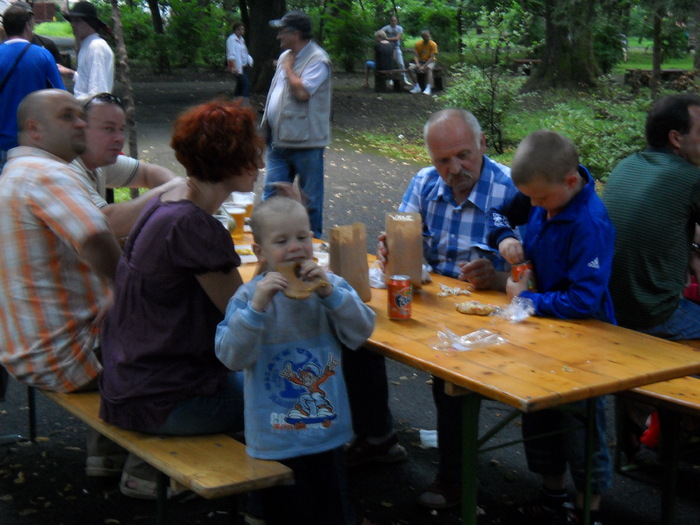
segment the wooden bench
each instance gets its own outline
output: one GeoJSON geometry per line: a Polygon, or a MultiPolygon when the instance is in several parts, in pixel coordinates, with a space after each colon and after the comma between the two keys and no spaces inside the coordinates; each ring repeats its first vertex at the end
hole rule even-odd
{"type": "MultiPolygon", "coordinates": [[[[678,87],[683,87],[687,84],[694,84],[694,71],[683,69],[671,69],[660,69],[660,82],[669,82],[673,84],[678,84],[678,87]]],[[[653,73],[653,69],[627,69],[624,78],[624,83],[635,88],[642,86],[649,86],[653,73]]]]}
{"type": "Polygon", "coordinates": [[[100,399],[98,391],[65,394],[41,391],[44,396],[56,403],[89,426],[156,468],[161,474],[158,480],[157,523],[162,524],[166,522],[167,489],[169,481],[176,488],[186,488],[207,499],[211,499],[234,495],[290,482],[294,479],[292,470],[278,462],[254,459],[247,455],[244,444],[225,434],[190,436],[159,436],[125,430],[104,422],[98,416],[100,399]]]}
{"type": "MultiPolygon", "coordinates": [[[[675,519],[675,498],[677,483],[677,469],[680,459],[681,445],[679,441],[680,425],[682,416],[687,415],[700,418],[700,377],[687,376],[681,378],[652,384],[619,393],[619,397],[652,405],[658,410],[661,431],[659,453],[660,462],[663,469],[663,476],[661,524],[672,525],[675,519]]],[[[615,467],[618,472],[635,467],[622,466],[620,440],[625,438],[629,430],[626,425],[626,418],[619,409],[616,417],[618,445],[615,456],[615,467]]],[[[679,341],[700,351],[700,340],[679,341]]]]}
{"type": "Polygon", "coordinates": [[[512,59],[513,67],[513,74],[521,74],[526,76],[530,76],[532,71],[537,65],[541,63],[541,59],[524,58],[526,59],[512,59]]]}
{"type": "Polygon", "coordinates": [[[402,84],[403,80],[403,76],[407,73],[407,69],[377,70],[375,68],[374,77],[374,91],[381,93],[386,92],[386,82],[390,80],[393,84],[393,92],[402,92],[403,90],[402,84]]]}
{"type": "MultiPolygon", "coordinates": [[[[432,91],[443,91],[443,68],[437,66],[432,70],[433,74],[433,84],[432,91]]],[[[426,86],[426,73],[416,71],[416,75],[418,83],[421,89],[424,90],[426,86]]]]}

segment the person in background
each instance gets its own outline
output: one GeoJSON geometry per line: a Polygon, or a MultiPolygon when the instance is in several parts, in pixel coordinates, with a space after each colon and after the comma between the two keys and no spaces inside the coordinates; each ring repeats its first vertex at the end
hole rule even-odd
{"type": "Polygon", "coordinates": [[[389,42],[384,31],[379,30],[375,32],[374,55],[374,60],[366,63],[365,68],[364,87],[369,87],[369,71],[374,70],[380,71],[391,70],[393,61],[394,45],[389,42]]]}
{"type": "Polygon", "coordinates": [[[260,493],[266,525],[286,525],[292,523],[311,525],[354,525],[347,487],[343,445],[352,437],[351,418],[341,362],[341,347],[356,349],[368,339],[374,328],[374,313],[343,278],[326,272],[314,262],[309,218],[304,206],[289,197],[273,197],[256,206],[252,217],[253,249],[264,268],[263,273],[241,287],[230,302],[216,333],[216,355],[231,370],[245,370],[245,431],[247,451],[251,457],[280,461],[294,470],[294,485],[265,490],[260,493]],[[300,279],[308,281],[323,280],[307,298],[290,298],[285,293],[293,284],[281,272],[280,266],[286,263],[297,265],[300,279]]]}
{"type": "Polygon", "coordinates": [[[184,178],[178,176],[167,168],[141,161],[121,154],[125,141],[126,118],[123,104],[120,98],[108,93],[100,93],[87,99],[83,106],[84,118],[87,123],[86,136],[86,150],[70,164],[89,193],[94,204],[107,216],[110,227],[119,240],[126,238],[144,206],[154,196],[167,190],[174,185],[185,183],[184,178]],[[105,199],[105,188],[121,188],[119,187],[150,188],[152,189],[136,198],[117,203],[108,204],[105,199]]]}
{"type": "Polygon", "coordinates": [[[240,21],[233,23],[233,33],[227,38],[226,45],[226,52],[228,69],[234,76],[236,80],[236,86],[233,94],[234,98],[239,96],[248,99],[250,95],[250,83],[245,68],[253,66],[253,59],[249,54],[243,36],[245,32],[245,25],[240,21]]]}
{"type": "MultiPolygon", "coordinates": [[[[567,319],[591,318],[615,324],[612,300],[608,289],[613,259],[614,230],[604,205],[597,194],[593,177],[579,162],[578,152],[569,139],[550,130],[539,130],[527,136],[517,148],[511,166],[511,176],[520,193],[489,211],[489,243],[513,266],[529,259],[534,270],[526,270],[517,282],[510,277],[505,289],[509,298],[521,297],[533,301],[536,315],[567,319]],[[512,227],[527,225],[521,242],[512,227]]],[[[583,523],[586,462],[586,402],[594,403],[595,426],[593,432],[591,525],[601,525],[600,512],[601,495],[611,487],[612,470],[605,429],[605,396],[568,404],[566,409],[548,409],[522,415],[524,445],[529,469],[541,475],[543,480],[538,498],[520,508],[526,523],[554,524],[583,523]],[[575,485],[576,495],[572,508],[567,491],[567,465],[575,485]]]]}
{"type": "Polygon", "coordinates": [[[4,12],[3,23],[9,39],[0,45],[0,116],[0,171],[7,160],[7,152],[18,145],[18,131],[17,110],[21,102],[29,93],[49,87],[65,89],[54,59],[48,51],[30,43],[33,35],[34,18],[33,11],[20,5],[12,5],[4,12]]]}
{"type": "Polygon", "coordinates": [[[64,16],[70,23],[74,36],[80,43],[77,61],[77,71],[68,70],[67,76],[73,78],[74,83],[73,92],[76,98],[82,100],[98,93],[112,91],[114,79],[114,55],[108,43],[99,35],[99,31],[108,31],[107,25],[99,19],[95,6],[88,1],[79,1],[64,16]]]}
{"type": "MultiPolygon", "coordinates": [[[[510,180],[510,169],[486,157],[486,139],[476,118],[470,112],[459,109],[445,109],[433,114],[424,126],[424,140],[433,165],[419,171],[410,182],[398,211],[420,213],[423,226],[423,255],[435,273],[470,282],[475,288],[504,290],[509,267],[497,251],[489,247],[486,232],[487,212],[518,192],[510,180]]],[[[384,357],[365,348],[355,352],[344,352],[343,358],[353,414],[356,437],[347,450],[348,465],[360,465],[371,462],[401,461],[407,453],[398,442],[388,404],[388,391],[384,357]]],[[[438,471],[433,481],[418,499],[418,503],[433,510],[459,506],[460,499],[462,439],[460,426],[462,399],[446,395],[443,380],[433,376],[432,390],[437,412],[438,446],[438,471]]],[[[384,264],[389,256],[383,234],[378,242],[377,257],[384,264]]]]}
{"type": "Polygon", "coordinates": [[[418,73],[424,73],[426,86],[422,94],[432,95],[433,77],[433,70],[436,66],[436,56],[438,52],[438,46],[431,38],[429,30],[424,30],[421,34],[421,40],[416,42],[415,47],[414,63],[410,64],[409,69],[409,73],[415,85],[410,93],[420,93],[421,91],[417,78],[418,73]]]}
{"type": "Polygon", "coordinates": [[[316,237],[321,237],[323,226],[324,178],[324,151],[330,140],[331,84],[331,62],[326,52],[312,40],[311,19],[303,12],[293,11],[284,15],[282,19],[270,21],[270,25],[279,29],[277,38],[283,51],[279,58],[267,99],[260,129],[268,141],[267,167],[263,200],[275,194],[274,184],[278,182],[294,183],[295,176],[299,175],[299,186],[307,199],[312,231],[316,237]]]}
{"type": "MultiPolygon", "coordinates": [[[[242,101],[214,100],[189,109],[175,121],[171,145],[187,173],[187,181],[153,197],[144,208],[125,245],[116,273],[114,303],[103,325],[102,341],[104,368],[99,381],[101,398],[100,417],[107,422],[126,429],[155,434],[186,435],[237,431],[242,429],[242,374],[231,372],[215,357],[214,344],[216,326],[223,318],[229,299],[243,282],[237,268],[241,262],[228,231],[213,215],[233,191],[251,192],[262,166],[263,140],[256,132],[256,114],[242,101]]],[[[156,497],[157,471],[131,454],[124,465],[120,486],[121,493],[134,498],[152,499],[156,497]]]]}
{"type": "MultiPolygon", "coordinates": [[[[393,44],[394,48],[394,58],[398,68],[403,70],[406,66],[403,58],[402,47],[403,28],[399,25],[397,16],[392,15],[388,24],[381,28],[387,36],[387,40],[393,44]]],[[[410,86],[411,84],[405,73],[403,75],[403,80],[406,85],[410,86]]]]}

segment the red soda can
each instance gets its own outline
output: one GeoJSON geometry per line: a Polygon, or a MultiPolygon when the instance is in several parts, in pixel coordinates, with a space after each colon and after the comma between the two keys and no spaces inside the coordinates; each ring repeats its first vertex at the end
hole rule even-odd
{"type": "Polygon", "coordinates": [[[388,294],[388,319],[401,320],[409,319],[411,316],[412,290],[412,285],[410,277],[406,275],[392,275],[387,282],[388,294]]]}
{"type": "Polygon", "coordinates": [[[525,261],[521,263],[513,266],[512,265],[511,270],[512,278],[514,282],[519,282],[521,276],[525,271],[534,269],[530,261],[525,261]]]}

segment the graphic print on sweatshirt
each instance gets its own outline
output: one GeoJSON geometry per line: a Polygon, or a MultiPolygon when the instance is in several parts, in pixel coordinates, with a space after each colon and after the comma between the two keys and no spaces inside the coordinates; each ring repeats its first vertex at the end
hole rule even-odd
{"type": "Polygon", "coordinates": [[[284,351],[269,363],[266,373],[265,387],[272,399],[283,411],[271,418],[273,429],[304,429],[308,425],[329,427],[337,415],[334,411],[333,405],[322,385],[328,381],[332,381],[336,374],[335,370],[340,362],[332,353],[328,355],[328,360],[324,365],[310,351],[297,347],[295,352],[288,350],[284,351]]]}

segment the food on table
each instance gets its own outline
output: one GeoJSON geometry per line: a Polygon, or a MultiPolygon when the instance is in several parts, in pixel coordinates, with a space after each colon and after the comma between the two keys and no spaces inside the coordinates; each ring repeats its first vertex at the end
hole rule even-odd
{"type": "Polygon", "coordinates": [[[456,306],[457,311],[464,314],[487,316],[492,314],[498,311],[500,308],[494,305],[481,303],[474,300],[461,303],[457,303],[456,306]]]}

